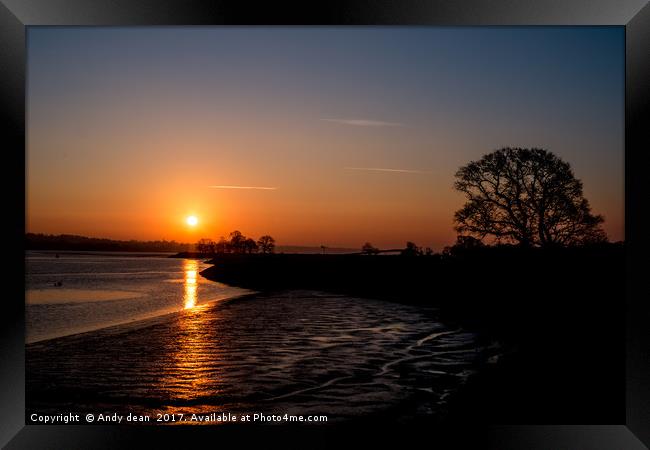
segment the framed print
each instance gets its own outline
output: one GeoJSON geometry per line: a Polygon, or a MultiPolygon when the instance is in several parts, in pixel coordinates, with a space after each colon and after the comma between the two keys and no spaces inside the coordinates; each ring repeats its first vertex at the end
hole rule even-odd
{"type": "Polygon", "coordinates": [[[647,306],[640,261],[646,238],[641,228],[643,152],[647,145],[649,7],[643,2],[440,2],[366,5],[354,2],[288,10],[204,2],[3,1],[0,6],[3,110],[9,250],[3,320],[2,444],[8,448],[107,448],[137,446],[185,447],[199,439],[212,443],[227,438],[321,446],[353,434],[372,445],[426,438],[444,448],[529,448],[642,449],[650,442],[647,306]]]}

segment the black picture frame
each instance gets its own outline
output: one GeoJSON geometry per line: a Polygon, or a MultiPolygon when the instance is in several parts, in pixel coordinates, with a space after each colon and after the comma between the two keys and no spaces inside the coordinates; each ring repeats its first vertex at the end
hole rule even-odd
{"type": "MultiPolygon", "coordinates": [[[[643,192],[642,156],[650,147],[648,120],[650,81],[650,9],[646,0],[508,0],[499,2],[491,0],[370,2],[307,2],[283,10],[276,3],[163,0],[0,0],[0,107],[2,116],[4,173],[2,179],[5,204],[9,203],[5,235],[10,243],[5,258],[8,273],[2,311],[0,393],[0,444],[7,448],[106,448],[129,447],[138,442],[146,442],[148,446],[188,448],[193,439],[209,439],[217,445],[223,437],[236,437],[242,444],[262,434],[280,438],[286,443],[296,438],[311,439],[322,431],[302,428],[290,433],[283,427],[273,427],[252,433],[238,428],[210,427],[195,428],[181,427],[93,426],[49,426],[25,425],[24,305],[25,161],[25,128],[26,28],[32,26],[257,25],[423,25],[446,26],[485,25],[610,25],[625,27],[626,43],[625,130],[625,226],[627,261],[626,312],[627,319],[626,352],[626,422],[621,424],[573,425],[482,426],[468,425],[443,436],[420,429],[415,431],[427,433],[428,443],[455,446],[472,442],[476,448],[521,449],[641,449],[650,444],[650,350],[647,328],[650,319],[647,292],[642,283],[642,252],[647,246],[647,234],[642,231],[643,192]]],[[[395,439],[404,444],[413,436],[386,430],[347,429],[363,436],[367,443],[373,439],[395,439]]],[[[332,435],[310,441],[311,447],[328,442],[332,435]]]]}

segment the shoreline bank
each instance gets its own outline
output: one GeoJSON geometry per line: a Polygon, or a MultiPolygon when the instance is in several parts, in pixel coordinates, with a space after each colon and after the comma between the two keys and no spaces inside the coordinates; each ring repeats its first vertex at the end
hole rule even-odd
{"type": "Polygon", "coordinates": [[[539,250],[504,249],[483,249],[454,258],[350,255],[219,255],[210,262],[214,265],[201,272],[206,278],[236,286],[271,292],[289,288],[311,289],[439,309],[441,319],[502,342],[507,354],[497,366],[472,381],[468,391],[473,395],[458,404],[469,404],[478,411],[476,415],[507,423],[544,423],[549,420],[601,422],[605,420],[615,421],[624,419],[624,325],[625,250],[622,246],[610,245],[594,248],[539,250]]]}

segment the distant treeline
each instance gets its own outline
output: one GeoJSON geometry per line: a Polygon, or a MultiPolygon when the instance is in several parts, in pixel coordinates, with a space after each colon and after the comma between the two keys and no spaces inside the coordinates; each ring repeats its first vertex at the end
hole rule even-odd
{"type": "Polygon", "coordinates": [[[190,250],[191,244],[163,240],[151,241],[143,241],[131,240],[125,241],[65,234],[59,235],[50,235],[44,234],[26,233],[25,237],[27,250],[33,250],[104,251],[121,251],[144,252],[181,252],[190,250]]]}
{"type": "MultiPolygon", "coordinates": [[[[262,253],[266,254],[275,253],[295,253],[299,254],[310,253],[332,254],[349,253],[356,253],[355,249],[338,247],[330,247],[323,245],[318,247],[310,246],[295,246],[289,245],[277,246],[274,238],[269,235],[264,235],[256,240],[243,235],[240,231],[236,230],[229,234],[229,239],[223,236],[217,241],[207,238],[200,239],[194,246],[194,250],[189,257],[202,257],[218,254],[228,254],[232,253],[239,254],[244,253],[248,254],[257,253],[262,253]]],[[[184,255],[176,255],[179,257],[188,257],[185,253],[184,255]]]]}

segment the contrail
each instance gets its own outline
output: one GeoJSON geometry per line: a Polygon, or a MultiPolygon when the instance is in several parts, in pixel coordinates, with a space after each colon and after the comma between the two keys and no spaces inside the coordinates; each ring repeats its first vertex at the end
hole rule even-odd
{"type": "Polygon", "coordinates": [[[258,190],[275,190],[278,188],[276,187],[272,187],[250,186],[245,186],[225,185],[212,185],[207,187],[217,189],[237,189],[258,190]]]}
{"type": "Polygon", "coordinates": [[[373,171],[384,172],[410,173],[416,173],[421,174],[430,173],[430,172],[418,170],[405,169],[383,168],[376,168],[356,167],[344,167],[344,169],[349,170],[373,171]]]}
{"type": "Polygon", "coordinates": [[[362,119],[349,119],[327,118],[323,118],[322,121],[325,121],[354,126],[371,127],[401,127],[405,124],[394,122],[390,122],[374,120],[362,119]]]}

